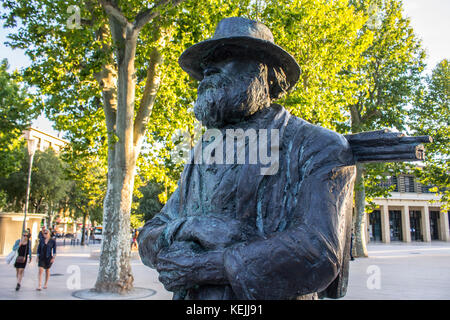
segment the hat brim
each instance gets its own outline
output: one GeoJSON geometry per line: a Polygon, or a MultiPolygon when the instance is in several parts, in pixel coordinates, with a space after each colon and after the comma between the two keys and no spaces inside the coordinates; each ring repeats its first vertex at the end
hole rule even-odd
{"type": "Polygon", "coordinates": [[[250,58],[260,61],[272,66],[278,66],[282,68],[286,75],[286,79],[289,85],[288,91],[292,89],[298,81],[301,71],[299,66],[294,57],[279,46],[269,41],[245,36],[205,40],[194,45],[185,50],[181,55],[178,62],[181,68],[196,80],[203,80],[203,71],[208,62],[218,59],[224,59],[230,56],[243,57],[243,54],[250,58]]]}

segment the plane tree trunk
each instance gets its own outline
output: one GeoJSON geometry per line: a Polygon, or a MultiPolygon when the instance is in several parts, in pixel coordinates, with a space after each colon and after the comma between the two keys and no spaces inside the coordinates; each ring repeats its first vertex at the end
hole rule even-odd
{"type": "MultiPolygon", "coordinates": [[[[141,11],[132,23],[127,20],[114,1],[100,1],[109,18],[109,29],[116,49],[112,58],[115,63],[105,64],[102,69],[96,76],[97,80],[102,88],[103,108],[105,115],[108,134],[108,181],[103,210],[103,237],[101,250],[99,271],[95,287],[96,292],[126,293],[133,289],[133,277],[130,262],[131,251],[130,240],[130,217],[137,158],[140,152],[142,142],[159,86],[160,78],[159,66],[161,62],[160,52],[156,49],[151,53],[143,95],[139,103],[135,104],[135,90],[136,86],[135,63],[136,48],[139,32],[144,25],[160,14],[158,7],[141,11]]],[[[100,38],[107,36],[108,31],[106,27],[99,32],[100,38]]],[[[176,4],[182,1],[160,1],[161,6],[169,3],[176,4]]],[[[109,53],[111,48],[105,45],[104,51],[109,53]]]]}
{"type": "MultiPolygon", "coordinates": [[[[368,257],[366,242],[365,207],[364,169],[364,164],[358,163],[356,166],[356,176],[354,188],[354,199],[355,207],[353,219],[353,231],[354,235],[353,252],[353,257],[368,257]]],[[[350,107],[351,115],[352,133],[357,133],[361,131],[362,121],[361,112],[358,105],[354,105],[350,107]]]]}

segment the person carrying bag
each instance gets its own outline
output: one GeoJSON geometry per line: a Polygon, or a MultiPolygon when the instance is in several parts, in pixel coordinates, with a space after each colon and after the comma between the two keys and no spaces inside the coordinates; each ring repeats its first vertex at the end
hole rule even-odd
{"type": "Polygon", "coordinates": [[[21,239],[17,240],[13,248],[13,250],[17,252],[17,256],[15,260],[14,266],[16,269],[16,275],[17,279],[16,292],[20,289],[25,267],[26,267],[28,255],[31,263],[32,258],[30,242],[28,233],[24,233],[21,239]]]}
{"type": "Polygon", "coordinates": [[[10,264],[16,260],[17,256],[17,249],[13,249],[7,256],[5,260],[6,263],[9,264],[10,264]]]}

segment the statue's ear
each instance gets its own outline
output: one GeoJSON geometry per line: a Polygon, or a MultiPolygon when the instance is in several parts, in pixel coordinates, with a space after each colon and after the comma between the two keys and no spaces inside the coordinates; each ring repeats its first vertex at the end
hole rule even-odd
{"type": "Polygon", "coordinates": [[[280,98],[287,93],[289,86],[284,70],[280,67],[268,66],[268,80],[270,96],[272,101],[276,100],[280,98]]]}

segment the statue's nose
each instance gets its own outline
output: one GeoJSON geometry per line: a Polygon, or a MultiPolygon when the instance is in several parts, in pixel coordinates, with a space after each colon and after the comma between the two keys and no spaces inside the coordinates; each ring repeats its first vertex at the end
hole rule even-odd
{"type": "Polygon", "coordinates": [[[220,73],[220,69],[216,67],[208,67],[204,69],[203,73],[204,77],[205,77],[218,73],[220,73]]]}

